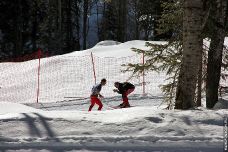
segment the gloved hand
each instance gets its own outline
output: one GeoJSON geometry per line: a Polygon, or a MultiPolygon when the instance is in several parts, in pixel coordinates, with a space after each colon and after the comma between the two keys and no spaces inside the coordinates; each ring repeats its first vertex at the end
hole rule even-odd
{"type": "Polygon", "coordinates": [[[118,90],[117,89],[113,89],[114,92],[118,92],[118,90]]]}
{"type": "Polygon", "coordinates": [[[100,98],[104,98],[104,96],[100,95],[99,96],[100,98]]]}

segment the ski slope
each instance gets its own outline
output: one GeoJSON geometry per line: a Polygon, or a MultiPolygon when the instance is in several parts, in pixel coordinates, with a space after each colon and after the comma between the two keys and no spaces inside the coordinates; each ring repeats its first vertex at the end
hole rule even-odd
{"type": "MultiPolygon", "coordinates": [[[[102,100],[104,107],[102,111],[97,111],[97,106],[94,107],[92,112],[87,112],[90,102],[88,95],[83,98],[74,98],[68,97],[52,98],[44,100],[37,104],[35,98],[30,94],[36,94],[36,92],[28,93],[30,89],[36,86],[36,79],[31,79],[33,71],[37,70],[36,68],[37,60],[20,63],[6,63],[0,64],[0,70],[4,72],[0,77],[1,82],[0,107],[0,151],[8,152],[17,150],[21,152],[32,151],[80,151],[84,152],[91,151],[98,151],[107,152],[114,151],[149,152],[156,151],[181,152],[185,151],[190,152],[196,151],[215,152],[223,152],[223,141],[224,117],[228,115],[226,104],[219,104],[217,110],[207,110],[203,101],[204,106],[196,110],[188,110],[184,111],[174,110],[165,110],[166,105],[162,104],[162,94],[158,88],[146,95],[135,93],[129,96],[131,108],[121,109],[112,109],[111,107],[121,103],[121,96],[107,91],[105,91],[113,85],[103,87],[102,94],[106,97],[102,100]]],[[[60,65],[71,64],[70,59],[75,56],[80,58],[93,52],[95,56],[104,57],[126,57],[136,54],[130,50],[133,47],[147,49],[144,45],[146,41],[132,41],[124,43],[120,43],[112,41],[105,41],[98,44],[93,48],[87,50],[49,58],[42,60],[43,70],[45,72],[42,77],[47,79],[49,83],[55,83],[56,78],[59,74],[68,75],[67,70],[55,65],[60,63],[60,65]],[[58,67],[52,71],[46,70],[53,67],[58,67]]],[[[153,77],[157,77],[157,85],[164,83],[164,73],[154,73],[153,77]]],[[[50,92],[56,92],[60,94],[66,90],[56,87],[50,89],[50,92]]],[[[87,88],[91,88],[93,84],[93,80],[87,80],[92,84],[87,88]]],[[[68,89],[68,93],[74,93],[72,89],[68,89]]],[[[114,78],[109,78],[111,82],[116,81],[114,78]]],[[[41,85],[47,83],[47,81],[41,81],[41,85]]],[[[68,82],[69,87],[75,84],[68,82]]],[[[224,102],[226,103],[228,98],[224,97],[224,102]]],[[[82,83],[80,88],[85,89],[82,83]]],[[[164,42],[155,42],[158,43],[166,43],[164,42]]]]}
{"type": "MultiPolygon", "coordinates": [[[[76,97],[85,98],[90,96],[91,87],[94,83],[93,68],[91,60],[91,52],[92,52],[95,60],[96,78],[98,83],[102,78],[106,78],[108,82],[106,86],[103,90],[104,96],[109,97],[113,97],[113,85],[115,81],[119,81],[124,82],[131,76],[132,72],[124,73],[120,71],[127,68],[120,65],[133,62],[138,63],[142,62],[141,56],[131,50],[132,47],[148,50],[145,46],[145,41],[132,41],[120,44],[113,41],[99,42],[95,47],[84,51],[78,51],[68,54],[41,59],[39,86],[39,102],[45,103],[46,102],[54,102],[66,99],[63,97],[76,97]]],[[[4,63],[0,64],[0,69],[3,73],[0,75],[1,83],[0,82],[1,89],[0,100],[8,102],[25,103],[33,103],[37,101],[38,75],[38,59],[21,63],[4,63]]],[[[159,85],[164,82],[166,77],[164,73],[150,72],[146,78],[147,84],[152,87],[150,90],[146,90],[147,94],[153,92],[153,95],[162,95],[159,85]]],[[[136,94],[142,94],[142,87],[139,85],[142,84],[142,78],[133,78],[129,81],[136,85],[138,85],[135,91],[136,94]]],[[[166,43],[164,42],[155,42],[158,43],[166,43]]]]}

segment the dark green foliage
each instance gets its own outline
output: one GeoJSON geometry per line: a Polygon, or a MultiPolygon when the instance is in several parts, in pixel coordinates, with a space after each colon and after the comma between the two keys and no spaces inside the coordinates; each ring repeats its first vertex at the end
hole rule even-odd
{"type": "Polygon", "coordinates": [[[157,33],[156,29],[158,26],[158,20],[160,19],[162,10],[161,5],[161,0],[152,0],[154,1],[148,0],[129,0],[130,14],[132,15],[131,17],[131,21],[134,22],[135,35],[135,39],[153,40],[157,40],[166,39],[166,37],[169,35],[161,35],[157,33]]]}
{"type": "Polygon", "coordinates": [[[113,40],[121,42],[125,42],[126,38],[126,33],[127,21],[126,23],[128,10],[127,3],[128,5],[127,0],[111,0],[106,2],[105,1],[104,8],[103,17],[101,23],[102,28],[99,36],[99,40],[113,40]]]}
{"type": "MultiPolygon", "coordinates": [[[[171,33],[171,37],[165,45],[162,45],[146,43],[146,45],[151,49],[148,51],[133,48],[133,51],[140,53],[144,53],[147,59],[145,65],[139,64],[129,64],[127,70],[133,71],[134,75],[142,74],[144,70],[159,71],[157,72],[164,71],[167,73],[168,79],[167,78],[168,83],[161,86],[161,88],[164,93],[165,97],[164,101],[168,103],[168,109],[172,109],[174,104],[175,93],[177,85],[177,81],[179,76],[179,71],[181,66],[182,54],[182,36],[183,23],[182,25],[183,19],[183,0],[172,0],[168,1],[164,1],[162,4],[163,12],[159,21],[158,34],[164,34],[171,33]]],[[[215,26],[214,22],[215,20],[213,12],[209,9],[212,4],[210,1],[204,1],[204,12],[205,18],[202,27],[203,29],[202,38],[209,37],[213,37],[212,30],[215,26]]],[[[204,93],[206,88],[205,85],[207,73],[207,65],[209,45],[208,47],[205,43],[202,51],[203,55],[202,62],[203,66],[202,67],[202,90],[204,93]]],[[[224,51],[223,60],[223,69],[227,69],[227,51],[224,51]]],[[[220,75],[223,79],[227,78],[227,74],[223,73],[220,75]]],[[[205,41],[209,41],[207,38],[205,41]]]]}
{"type": "Polygon", "coordinates": [[[29,21],[28,23],[29,17],[29,10],[27,9],[29,5],[27,0],[24,1],[15,0],[11,1],[0,1],[0,20],[1,18],[0,29],[3,37],[0,42],[1,44],[2,55],[3,53],[6,59],[8,56],[19,55],[20,53],[24,53],[21,51],[29,46],[25,46],[26,41],[26,37],[30,34],[28,33],[29,25],[29,21]],[[20,45],[19,43],[18,41],[20,41],[20,45]],[[6,15],[1,15],[4,14],[6,15]]]}
{"type": "Polygon", "coordinates": [[[140,64],[128,64],[127,71],[133,71],[134,75],[142,74],[144,70],[156,71],[158,72],[165,71],[168,76],[167,81],[169,82],[161,86],[161,88],[164,93],[165,97],[164,101],[168,103],[168,109],[173,108],[173,99],[175,98],[175,94],[177,83],[177,79],[179,75],[180,65],[181,67],[182,49],[182,13],[183,15],[182,4],[180,0],[175,0],[171,2],[164,2],[162,5],[163,13],[159,22],[158,34],[163,35],[161,34],[173,33],[167,44],[155,44],[147,42],[146,45],[151,50],[146,51],[134,48],[132,50],[138,53],[144,53],[147,60],[144,65],[140,64]]]}
{"type": "Polygon", "coordinates": [[[61,4],[59,4],[60,0],[48,0],[50,1],[42,0],[36,0],[32,1],[26,0],[14,0],[10,1],[6,0],[2,0],[0,3],[0,18],[2,22],[0,24],[0,56],[1,60],[6,59],[17,57],[37,51],[38,48],[42,48],[44,51],[48,51],[49,56],[50,55],[67,53],[74,50],[80,50],[80,46],[79,42],[80,36],[79,37],[80,25],[79,21],[80,19],[80,6],[81,0],[61,0],[61,4]]]}
{"type": "Polygon", "coordinates": [[[101,22],[101,31],[99,37],[100,40],[113,40],[118,41],[117,37],[118,27],[118,10],[115,1],[110,1],[105,4],[105,10],[103,18],[101,22]]]}
{"type": "Polygon", "coordinates": [[[183,19],[183,10],[182,6],[183,4],[183,0],[173,0],[171,1],[163,1],[162,5],[163,11],[161,17],[158,22],[159,22],[159,27],[157,28],[158,34],[171,34],[171,38],[167,40],[172,41],[180,41],[182,45],[182,37],[183,23],[182,25],[183,19]]]}
{"type": "Polygon", "coordinates": [[[144,65],[140,64],[128,64],[127,67],[128,65],[127,71],[133,71],[134,74],[139,75],[137,74],[142,74],[144,70],[154,71],[158,72],[165,71],[168,77],[166,80],[167,80],[167,84],[162,85],[160,86],[162,90],[164,93],[165,99],[164,97],[164,102],[168,103],[168,109],[172,109],[173,105],[173,100],[175,97],[175,90],[177,85],[177,81],[181,64],[182,53],[180,44],[177,42],[172,42],[172,44],[168,43],[163,45],[159,44],[146,43],[146,46],[151,48],[153,48],[148,51],[141,50],[139,49],[133,48],[133,52],[134,51],[138,53],[144,53],[145,57],[148,58],[145,63],[144,65]]]}
{"type": "Polygon", "coordinates": [[[152,40],[156,39],[157,33],[155,29],[157,26],[157,22],[161,15],[161,1],[159,0],[152,0],[154,1],[148,0],[142,0],[138,2],[138,10],[137,14],[139,18],[139,25],[142,30],[143,30],[144,34],[144,39],[147,40],[152,40]]]}
{"type": "Polygon", "coordinates": [[[79,19],[80,21],[80,6],[81,0],[71,0],[61,1],[61,4],[57,3],[60,2],[55,0],[50,0],[48,4],[47,2],[44,9],[46,14],[43,21],[39,26],[40,34],[39,40],[40,47],[41,47],[48,50],[49,54],[62,54],[70,52],[74,50],[80,50],[80,45],[79,41],[80,37],[79,35],[80,27],[79,19]]]}

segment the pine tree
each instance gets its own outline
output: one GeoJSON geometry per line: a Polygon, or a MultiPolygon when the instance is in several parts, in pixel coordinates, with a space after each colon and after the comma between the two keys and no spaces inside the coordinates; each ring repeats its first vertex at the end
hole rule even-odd
{"type": "Polygon", "coordinates": [[[156,30],[158,23],[158,21],[161,15],[161,1],[159,0],[152,1],[150,0],[129,0],[130,13],[134,15],[129,16],[134,19],[135,33],[135,37],[136,39],[140,39],[140,37],[146,40],[157,40],[163,38],[161,37],[159,38],[156,30]]]}
{"type": "Polygon", "coordinates": [[[117,35],[118,27],[118,22],[117,17],[118,19],[116,5],[114,1],[109,1],[111,2],[107,2],[104,4],[104,8],[103,17],[101,23],[101,31],[99,37],[100,40],[113,40],[118,41],[117,35]]]}
{"type": "Polygon", "coordinates": [[[22,2],[23,1],[19,0],[17,2],[17,9],[16,7],[17,13],[15,31],[16,35],[15,44],[15,55],[18,56],[20,55],[20,53],[23,49],[23,41],[22,43],[23,39],[22,37],[23,27],[23,19],[22,6],[22,2]]]}
{"type": "Polygon", "coordinates": [[[165,96],[164,100],[168,105],[167,109],[172,109],[174,105],[173,102],[177,85],[177,81],[179,74],[181,64],[182,52],[182,18],[183,14],[182,1],[176,0],[172,2],[166,2],[162,3],[163,12],[159,21],[159,27],[157,30],[159,35],[169,35],[170,32],[172,36],[166,44],[158,44],[146,43],[146,46],[150,48],[150,50],[146,51],[135,48],[132,50],[138,53],[144,53],[148,59],[144,65],[140,64],[128,64],[127,71],[133,71],[134,75],[138,75],[142,74],[144,70],[157,71],[157,72],[164,71],[168,74],[168,83],[160,86],[165,96]]]}
{"type": "MultiPolygon", "coordinates": [[[[168,41],[166,45],[162,45],[146,43],[146,46],[151,47],[150,51],[145,51],[137,49],[133,50],[139,53],[145,52],[145,56],[149,58],[144,65],[138,64],[130,64],[128,70],[132,70],[136,73],[146,70],[165,71],[168,76],[168,81],[169,83],[161,85],[161,89],[162,89],[165,95],[165,99],[164,101],[168,103],[168,109],[172,109],[174,105],[173,102],[176,95],[175,95],[177,84],[177,78],[178,80],[181,65],[182,55],[182,50],[183,43],[182,39],[183,23],[182,25],[183,17],[183,0],[176,0],[171,2],[165,2],[162,4],[163,12],[161,17],[159,21],[159,27],[157,30],[159,35],[166,35],[171,33],[171,37],[168,41]]],[[[205,81],[206,70],[207,48],[204,44],[204,49],[202,50],[203,60],[199,62],[199,67],[197,83],[197,94],[196,99],[198,104],[202,103],[201,102],[201,95],[202,85],[205,81]]],[[[203,10],[204,16],[206,16],[208,8],[206,6],[207,10],[203,10]]],[[[205,25],[201,26],[204,30],[205,25]]],[[[207,18],[204,20],[207,21],[207,18]]]]}
{"type": "Polygon", "coordinates": [[[81,11],[80,8],[81,0],[73,0],[72,4],[73,18],[72,20],[73,32],[75,32],[75,34],[73,34],[73,40],[72,40],[74,45],[73,46],[73,50],[80,50],[80,15],[81,11]]]}
{"type": "Polygon", "coordinates": [[[126,28],[127,12],[127,0],[118,0],[118,25],[117,30],[118,28],[117,35],[117,41],[122,42],[124,42],[126,38],[126,28]]]}
{"type": "Polygon", "coordinates": [[[84,0],[83,5],[83,49],[84,51],[87,47],[87,28],[88,24],[87,26],[88,20],[88,14],[89,4],[89,0],[84,0]]]}
{"type": "Polygon", "coordinates": [[[28,7],[29,9],[29,1],[25,0],[25,1],[18,0],[14,1],[10,1],[2,0],[0,3],[0,14],[2,22],[0,24],[0,29],[3,36],[1,41],[1,50],[0,50],[5,56],[5,58],[10,58],[17,57],[21,55],[26,53],[26,52],[31,50],[29,45],[27,43],[27,39],[28,41],[30,35],[29,26],[30,23],[29,20],[30,13],[28,7]]]}

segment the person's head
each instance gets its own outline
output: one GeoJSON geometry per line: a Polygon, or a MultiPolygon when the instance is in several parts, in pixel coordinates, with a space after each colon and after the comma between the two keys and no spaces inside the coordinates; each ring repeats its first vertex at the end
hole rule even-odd
{"type": "Polygon", "coordinates": [[[114,85],[117,89],[119,86],[119,82],[115,82],[114,85]]]}
{"type": "Polygon", "coordinates": [[[107,80],[104,78],[101,80],[101,85],[104,85],[102,86],[106,85],[107,80]]]}

